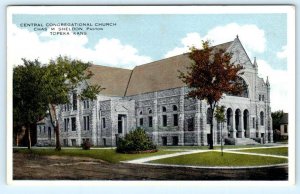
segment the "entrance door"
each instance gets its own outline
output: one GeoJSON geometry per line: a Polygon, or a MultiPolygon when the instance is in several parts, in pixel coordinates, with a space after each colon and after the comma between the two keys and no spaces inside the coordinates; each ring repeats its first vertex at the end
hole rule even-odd
{"type": "Polygon", "coordinates": [[[167,146],[167,137],[162,137],[162,144],[163,146],[167,146]]]}
{"type": "Polygon", "coordinates": [[[177,146],[178,144],[178,136],[174,136],[173,139],[173,146],[177,146]]]}

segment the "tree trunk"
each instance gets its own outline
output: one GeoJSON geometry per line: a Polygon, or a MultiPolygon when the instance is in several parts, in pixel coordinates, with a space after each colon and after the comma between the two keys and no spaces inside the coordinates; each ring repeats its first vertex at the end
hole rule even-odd
{"type": "Polygon", "coordinates": [[[210,134],[209,145],[209,149],[214,149],[213,144],[213,119],[214,115],[213,117],[214,111],[214,107],[211,103],[210,105],[211,113],[209,120],[210,118],[210,134]]]}
{"type": "Polygon", "coordinates": [[[49,104],[50,112],[50,117],[52,125],[53,125],[56,136],[56,146],[55,150],[60,151],[61,149],[60,138],[60,134],[58,120],[56,116],[56,110],[55,105],[51,104],[50,106],[49,104]],[[52,121],[55,120],[55,123],[52,121]],[[53,112],[53,116],[52,114],[53,112]]]}
{"type": "Polygon", "coordinates": [[[30,128],[30,124],[27,125],[28,139],[28,149],[31,149],[31,141],[30,128]]]}
{"type": "Polygon", "coordinates": [[[58,122],[55,123],[57,123],[54,128],[54,129],[56,133],[56,150],[59,151],[61,150],[60,137],[59,131],[58,122]]]}

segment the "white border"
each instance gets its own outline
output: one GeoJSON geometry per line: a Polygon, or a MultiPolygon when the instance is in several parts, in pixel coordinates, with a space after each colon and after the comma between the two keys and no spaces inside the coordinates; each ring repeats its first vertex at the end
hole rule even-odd
{"type": "MultiPolygon", "coordinates": [[[[287,13],[287,31],[288,41],[287,45],[288,53],[288,71],[290,80],[288,97],[289,107],[289,129],[295,129],[295,43],[295,7],[291,6],[7,6],[7,29],[10,30],[12,22],[12,14],[215,14],[221,14],[228,13],[233,14],[278,13],[287,13]]],[[[267,186],[277,187],[295,185],[295,130],[289,130],[289,181],[60,181],[22,181],[12,180],[12,125],[12,97],[12,67],[8,65],[7,70],[7,183],[12,185],[27,186],[39,186],[43,185],[54,186],[79,186],[77,185],[86,186],[158,186],[163,187],[178,186],[209,187],[221,186],[239,187],[250,186],[266,187],[267,186]]],[[[7,58],[7,64],[10,64],[9,58],[7,58]]],[[[11,41],[7,39],[7,46],[11,41]]]]}

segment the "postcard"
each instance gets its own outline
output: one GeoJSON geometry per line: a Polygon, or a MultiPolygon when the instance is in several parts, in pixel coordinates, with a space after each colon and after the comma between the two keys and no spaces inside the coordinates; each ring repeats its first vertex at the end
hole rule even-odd
{"type": "Polygon", "coordinates": [[[96,185],[167,184],[213,185],[217,183],[223,185],[235,185],[239,182],[256,185],[287,185],[295,184],[295,6],[198,6],[7,6],[7,13],[7,111],[8,118],[7,135],[7,179],[9,184],[45,184],[50,183],[60,185],[71,184],[96,185]]]}

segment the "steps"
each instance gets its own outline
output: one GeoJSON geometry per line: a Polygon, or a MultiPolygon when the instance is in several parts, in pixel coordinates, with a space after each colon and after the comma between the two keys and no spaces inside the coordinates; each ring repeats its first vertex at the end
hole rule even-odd
{"type": "Polygon", "coordinates": [[[258,143],[252,139],[248,138],[236,138],[235,141],[235,145],[255,145],[260,144],[258,143]]]}

